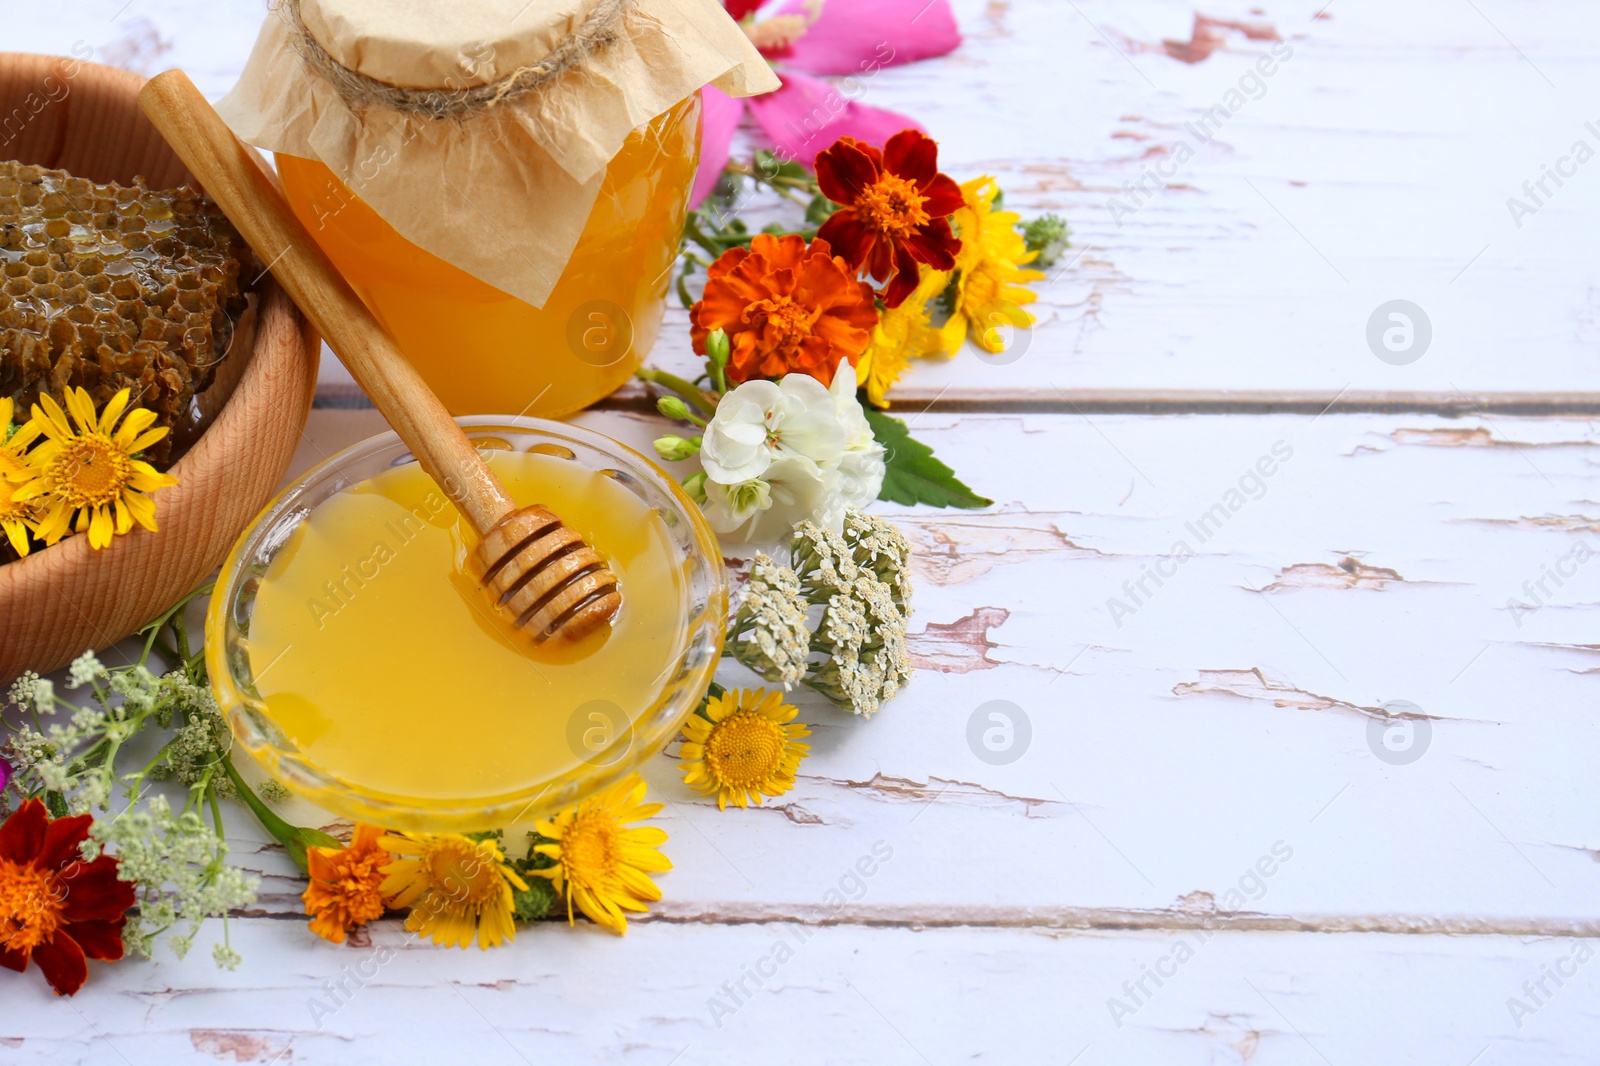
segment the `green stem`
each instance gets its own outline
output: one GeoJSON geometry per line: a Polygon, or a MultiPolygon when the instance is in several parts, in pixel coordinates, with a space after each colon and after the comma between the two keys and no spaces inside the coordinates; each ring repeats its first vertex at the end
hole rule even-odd
{"type": "Polygon", "coordinates": [[[231,762],[231,758],[225,756],[222,760],[222,767],[237,791],[240,798],[250,809],[264,828],[283,846],[302,873],[308,872],[304,831],[292,826],[270,809],[245,782],[231,762]]]}
{"type": "Polygon", "coordinates": [[[780,196],[798,205],[805,206],[809,203],[809,200],[796,195],[794,192],[790,191],[791,186],[769,183],[769,187],[780,196]]]}
{"type": "Polygon", "coordinates": [[[641,367],[636,372],[636,376],[642,380],[662,387],[676,394],[708,416],[715,415],[715,402],[710,400],[702,390],[679,376],[649,367],[641,367]]]}
{"type": "Polygon", "coordinates": [[[720,257],[725,248],[719,248],[714,239],[704,235],[691,214],[685,225],[685,238],[693,242],[711,255],[713,259],[720,257]]]}
{"type": "Polygon", "coordinates": [[[158,651],[165,663],[170,664],[177,662],[179,658],[177,651],[164,641],[157,640],[159,633],[153,633],[146,647],[145,656],[147,660],[151,646],[158,651]]]}
{"type": "Polygon", "coordinates": [[[156,765],[165,758],[176,737],[173,737],[163,744],[156,754],[136,776],[140,781],[152,772],[156,765]]]}
{"type": "Polygon", "coordinates": [[[729,163],[724,170],[738,175],[752,178],[756,183],[776,189],[780,187],[806,190],[815,192],[819,186],[814,176],[797,177],[778,175],[770,177],[762,175],[756,167],[741,163],[729,163]]]}
{"type": "MultiPolygon", "coordinates": [[[[221,846],[208,869],[208,878],[213,878],[222,871],[225,852],[225,833],[222,822],[221,808],[216,789],[210,783],[210,771],[203,789],[203,794],[211,809],[214,831],[221,846]]],[[[223,915],[225,930],[226,928],[226,915],[223,915]]]]}
{"type": "MultiPolygon", "coordinates": [[[[139,632],[148,633],[141,662],[147,659],[153,646],[162,651],[164,656],[168,655],[169,649],[165,646],[157,643],[163,631],[171,626],[177,632],[177,627],[173,624],[194,600],[211,592],[214,587],[214,582],[208,582],[191,592],[157,618],[144,627],[139,632]]],[[[171,662],[176,660],[177,656],[174,651],[167,660],[171,662]]]]}
{"type": "Polygon", "coordinates": [[[172,617],[172,627],[176,636],[176,650],[181,661],[186,662],[190,657],[190,651],[186,626],[181,611],[172,617]]]}

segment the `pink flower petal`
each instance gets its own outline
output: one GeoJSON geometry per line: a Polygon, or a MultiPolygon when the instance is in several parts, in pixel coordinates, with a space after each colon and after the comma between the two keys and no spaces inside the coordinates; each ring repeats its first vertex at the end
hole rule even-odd
{"type": "MultiPolygon", "coordinates": [[[[961,37],[948,0],[826,0],[818,19],[782,56],[783,63],[796,69],[820,75],[869,75],[881,67],[898,65],[947,54],[960,45],[961,37]]],[[[779,14],[804,14],[804,0],[789,0],[775,11],[779,14]]]]}
{"type": "Polygon", "coordinates": [[[777,148],[781,158],[794,159],[811,167],[817,154],[832,145],[839,137],[848,135],[880,147],[893,134],[907,128],[925,129],[921,124],[902,114],[847,100],[842,87],[787,70],[780,70],[783,86],[772,93],[748,99],[747,103],[758,123],[777,148]]]}
{"type": "Polygon", "coordinates": [[[732,139],[743,115],[744,101],[728,96],[709,84],[702,88],[702,118],[700,158],[690,202],[691,208],[698,206],[714,188],[729,158],[732,139]]]}

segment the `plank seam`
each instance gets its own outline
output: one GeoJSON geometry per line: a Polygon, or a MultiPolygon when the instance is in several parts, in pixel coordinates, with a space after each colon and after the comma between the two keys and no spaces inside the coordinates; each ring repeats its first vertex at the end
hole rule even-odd
{"type": "MultiPolygon", "coordinates": [[[[940,396],[925,405],[916,399],[899,399],[890,413],[905,418],[907,414],[1198,415],[1368,415],[1423,414],[1449,418],[1481,416],[1600,418],[1600,392],[1534,393],[1496,392],[1470,395],[1369,393],[1153,393],[1098,391],[1047,396],[1003,395],[959,399],[940,396]]],[[[374,405],[357,386],[331,382],[318,388],[313,407],[326,410],[371,410],[374,405]]],[[[644,395],[613,395],[594,404],[587,410],[655,414],[654,402],[644,395]]]]}
{"type": "MultiPolygon", "coordinates": [[[[832,914],[817,908],[779,909],[705,913],[665,909],[629,917],[632,924],[729,926],[796,925],[815,928],[895,929],[913,931],[956,929],[993,929],[1052,934],[1136,932],[1213,932],[1426,935],[1585,939],[1600,936],[1600,919],[1448,916],[1396,914],[1352,915],[1280,915],[1252,912],[1217,912],[1104,908],[981,908],[969,910],[959,907],[947,912],[919,914],[900,907],[875,913],[832,914]]],[[[235,918],[305,922],[305,914],[247,909],[233,913],[235,918]]],[[[551,916],[546,922],[564,922],[564,916],[551,916]]]]}

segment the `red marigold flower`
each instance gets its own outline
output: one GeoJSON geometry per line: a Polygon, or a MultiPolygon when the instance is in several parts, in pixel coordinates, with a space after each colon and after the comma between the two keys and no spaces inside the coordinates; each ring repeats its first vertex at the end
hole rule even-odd
{"type": "Polygon", "coordinates": [[[122,932],[127,910],[135,904],[135,885],[118,880],[119,859],[104,854],[88,862],[80,858],[79,847],[88,836],[93,819],[90,814],[50,820],[43,803],[36,799],[27,801],[0,828],[0,965],[20,973],[34,960],[57,994],[70,996],[80,989],[87,977],[86,958],[114,961],[123,958],[122,932]]]}
{"type": "Polygon", "coordinates": [[[808,245],[802,236],[757,234],[750,249],[730,248],[709,269],[703,297],[691,310],[694,351],[705,355],[705,339],[712,330],[723,329],[729,337],[731,352],[726,376],[738,383],[754,378],[777,378],[794,371],[807,373],[828,385],[842,357],[854,366],[867,344],[878,319],[872,286],[855,278],[856,268],[833,254],[829,244],[819,238],[808,245]]]}
{"type": "Polygon", "coordinates": [[[961,242],[953,234],[947,217],[964,205],[960,186],[937,169],[937,143],[917,129],[905,129],[891,137],[883,150],[845,136],[817,156],[816,169],[821,192],[833,202],[844,205],[825,222],[817,234],[857,269],[866,269],[874,279],[887,282],[883,295],[886,307],[896,308],[917,288],[920,262],[940,271],[952,270],[961,242]]]}

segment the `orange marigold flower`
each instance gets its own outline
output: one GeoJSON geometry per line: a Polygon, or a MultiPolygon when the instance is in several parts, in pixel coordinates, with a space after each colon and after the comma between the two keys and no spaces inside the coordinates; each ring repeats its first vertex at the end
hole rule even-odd
{"type": "Polygon", "coordinates": [[[940,271],[950,271],[962,242],[953,234],[948,217],[964,205],[962,192],[953,179],[937,170],[937,143],[917,129],[905,129],[891,137],[883,150],[845,136],[816,157],[816,170],[821,193],[842,206],[820,228],[817,239],[827,241],[850,264],[887,283],[883,295],[886,307],[897,308],[917,287],[920,263],[940,271]]]}
{"type": "Polygon", "coordinates": [[[753,378],[777,378],[794,371],[810,374],[827,386],[842,357],[854,366],[867,344],[878,318],[871,286],[855,279],[855,269],[833,253],[828,243],[818,238],[808,245],[802,236],[757,234],[750,249],[730,248],[710,267],[703,297],[691,310],[694,351],[705,355],[705,339],[712,330],[723,329],[732,347],[726,376],[738,384],[753,378]]]}
{"type": "Polygon", "coordinates": [[[90,814],[50,820],[43,803],[35,799],[26,801],[0,828],[0,965],[20,973],[34,960],[57,995],[71,996],[81,988],[87,977],[86,958],[114,961],[124,957],[122,934],[127,910],[136,903],[135,885],[118,879],[119,859],[102,854],[91,861],[81,859],[79,848],[89,834],[93,820],[90,814]]]}
{"type": "Polygon", "coordinates": [[[380,886],[385,878],[380,869],[393,860],[378,843],[384,831],[376,826],[357,824],[350,845],[341,848],[311,847],[307,849],[309,883],[303,893],[305,912],[313,917],[309,927],[320,936],[334,943],[343,943],[351,929],[381,917],[385,908],[380,886]]]}

